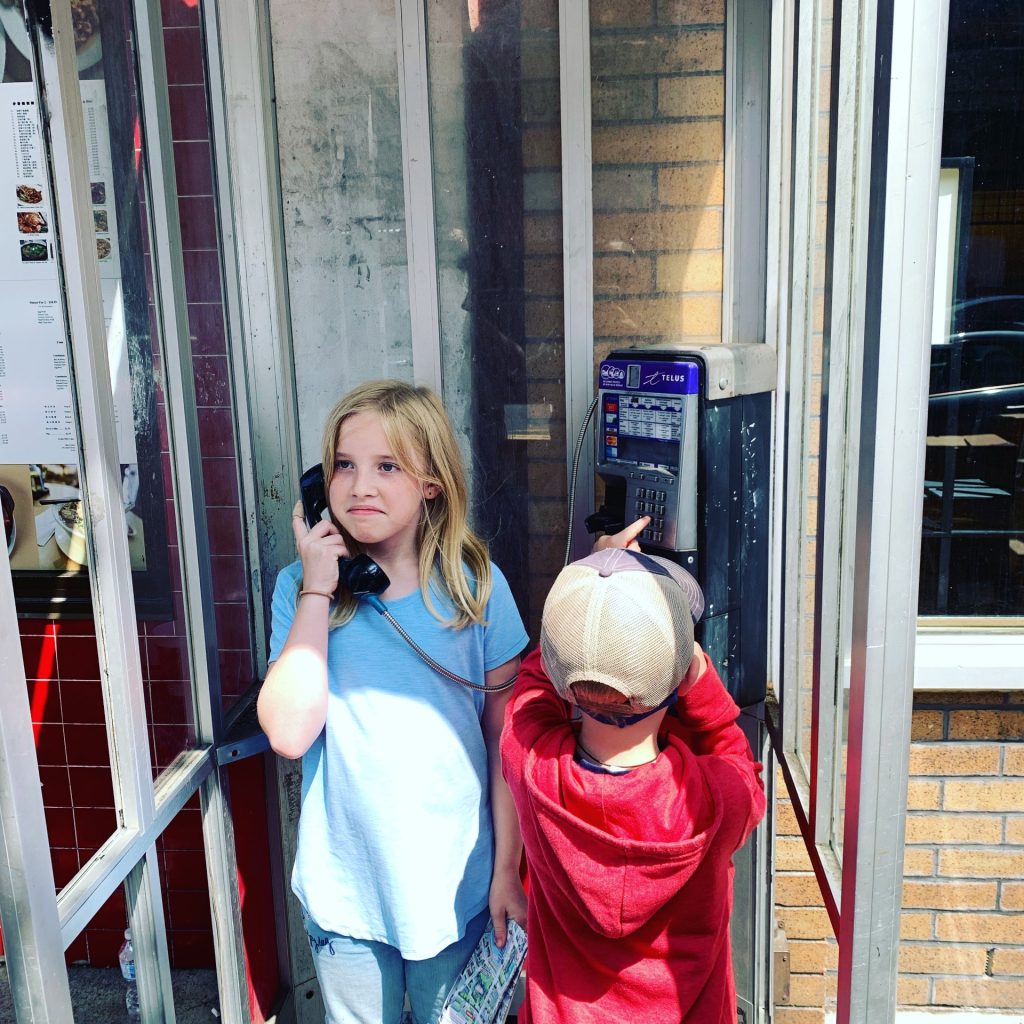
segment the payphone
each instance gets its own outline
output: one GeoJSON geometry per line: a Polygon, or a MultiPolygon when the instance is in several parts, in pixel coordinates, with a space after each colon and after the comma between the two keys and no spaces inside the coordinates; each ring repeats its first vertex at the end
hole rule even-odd
{"type": "Polygon", "coordinates": [[[671,558],[692,572],[704,590],[706,609],[696,635],[719,670],[730,693],[741,707],[764,700],[766,683],[769,551],[768,518],[770,487],[771,395],[776,383],[775,350],[765,344],[718,344],[714,345],[615,350],[600,364],[596,435],[596,472],[604,484],[604,503],[587,521],[588,530],[613,533],[646,514],[652,520],[639,539],[642,550],[671,558]]]}

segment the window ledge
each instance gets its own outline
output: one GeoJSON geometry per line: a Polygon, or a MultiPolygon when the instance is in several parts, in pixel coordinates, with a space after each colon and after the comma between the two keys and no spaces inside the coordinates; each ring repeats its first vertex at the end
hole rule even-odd
{"type": "Polygon", "coordinates": [[[1024,632],[974,630],[967,632],[928,628],[917,631],[914,688],[918,690],[1024,690],[1024,632]]]}

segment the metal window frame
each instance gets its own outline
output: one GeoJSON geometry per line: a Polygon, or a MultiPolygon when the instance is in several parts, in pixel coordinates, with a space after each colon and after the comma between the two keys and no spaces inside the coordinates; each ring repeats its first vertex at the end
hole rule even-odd
{"type": "MultiPolygon", "coordinates": [[[[572,489],[573,445],[594,397],[593,267],[594,259],[591,81],[589,4],[559,0],[559,48],[561,153],[564,355],[567,440],[566,449],[567,495],[572,489]]],[[[581,516],[569,524],[571,560],[588,552],[592,543],[581,516]]],[[[584,444],[579,455],[578,478],[586,482],[592,496],[595,478],[594,444],[584,444]]]]}
{"type": "Polygon", "coordinates": [[[863,194],[863,232],[854,249],[854,273],[864,279],[865,309],[862,390],[852,590],[850,721],[837,1013],[841,1024],[891,1019],[895,1010],[914,661],[920,542],[920,499],[923,483],[938,178],[944,101],[948,0],[865,0],[861,8],[863,45],[858,87],[864,97],[858,135],[871,140],[870,193],[863,194]]]}
{"type": "Polygon", "coordinates": [[[430,99],[426,14],[423,0],[395,0],[398,47],[398,74],[406,232],[413,370],[415,381],[442,393],[442,373],[440,303],[436,245],[430,99]]]}
{"type": "MultiPolygon", "coordinates": [[[[89,179],[75,46],[69,5],[52,5],[52,38],[33,28],[34,61],[49,154],[49,172],[60,239],[62,300],[75,382],[73,401],[78,426],[82,486],[89,524],[90,578],[118,824],[108,841],[55,898],[20,644],[3,643],[0,658],[18,669],[7,677],[22,685],[5,689],[1,743],[18,755],[8,759],[0,783],[5,863],[20,868],[0,877],[0,903],[10,939],[7,951],[19,1012],[55,1022],[73,1019],[66,973],[57,983],[50,975],[66,949],[120,884],[125,886],[135,948],[141,1009],[150,1018],[174,1021],[169,956],[155,841],[191,795],[200,790],[204,806],[204,833],[215,919],[229,925],[215,930],[222,1017],[235,1022],[248,1021],[248,996],[241,942],[236,871],[224,783],[214,768],[214,747],[222,732],[211,568],[206,539],[198,431],[192,371],[159,0],[134,0],[137,67],[150,226],[154,240],[154,279],[164,357],[169,368],[166,404],[179,528],[197,742],[153,782],[127,543],[120,516],[103,510],[121,508],[113,406],[99,276],[93,252],[89,179]],[[13,806],[18,827],[6,816],[13,806]]],[[[7,553],[0,566],[0,613],[11,622],[10,638],[19,637],[7,553]]]]}
{"type": "MultiPolygon", "coordinates": [[[[799,693],[783,691],[782,769],[840,945],[837,1021],[849,1024],[891,1019],[895,1005],[916,614],[932,281],[948,0],[842,0],[833,15],[840,19],[839,58],[833,72],[835,146],[829,191],[831,255],[827,431],[820,503],[833,508],[819,520],[821,546],[815,566],[819,600],[815,650],[818,667],[813,703],[819,731],[807,779],[801,777],[794,714],[799,693]],[[848,766],[844,776],[838,756],[844,715],[834,713],[849,694],[848,766]],[[846,795],[842,849],[836,843],[839,794],[846,795]]],[[[792,259],[791,362],[788,375],[787,479],[780,508],[788,511],[783,570],[787,579],[799,578],[802,492],[792,468],[802,471],[807,452],[803,446],[804,358],[810,300],[809,211],[813,209],[813,147],[808,145],[817,75],[815,55],[805,45],[818,13],[801,4],[792,172],[794,210],[790,251],[782,242],[777,281],[787,258],[792,259]]],[[[779,656],[786,679],[796,680],[795,599],[778,580],[785,643],[779,656]]],[[[785,144],[773,156],[779,181],[789,173],[785,144]]],[[[775,317],[780,339],[785,334],[786,313],[775,317]]],[[[776,53],[789,41],[777,38],[776,53]]]]}
{"type": "Polygon", "coordinates": [[[766,99],[770,96],[770,70],[772,5],[766,0],[731,0],[726,6],[725,37],[725,137],[722,326],[722,342],[731,343],[765,342],[766,338],[768,215],[766,204],[769,171],[766,99]]]}

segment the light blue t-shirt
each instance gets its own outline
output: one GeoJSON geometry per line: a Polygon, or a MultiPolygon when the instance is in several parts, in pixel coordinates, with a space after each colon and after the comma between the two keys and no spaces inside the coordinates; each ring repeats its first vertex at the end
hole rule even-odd
{"type": "MultiPolygon", "coordinates": [[[[330,631],[328,639],[328,709],[325,729],[302,758],[302,801],[292,887],[307,912],[324,931],[384,942],[399,949],[405,959],[427,959],[462,936],[469,920],[486,907],[493,862],[493,842],[486,748],[481,723],[485,695],[447,680],[427,666],[378,612],[362,602],[351,621],[330,631]]],[[[482,684],[485,672],[517,656],[529,641],[504,576],[492,565],[493,589],[485,614],[486,626],[447,627],[429,612],[419,591],[385,604],[392,615],[433,659],[463,677],[482,684]]],[[[302,564],[297,561],[280,572],[272,603],[271,662],[279,656],[294,617],[302,564]]],[[[451,607],[437,594],[434,603],[443,616],[451,607]]]]}

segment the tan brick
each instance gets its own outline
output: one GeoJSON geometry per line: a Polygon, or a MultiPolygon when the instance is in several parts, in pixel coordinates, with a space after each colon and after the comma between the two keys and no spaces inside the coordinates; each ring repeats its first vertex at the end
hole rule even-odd
{"type": "Polygon", "coordinates": [[[560,107],[559,82],[557,78],[535,81],[524,81],[522,87],[522,115],[524,124],[534,124],[545,123],[553,125],[560,125],[560,107]]]}
{"type": "Polygon", "coordinates": [[[725,76],[714,76],[689,76],[673,78],[663,78],[658,81],[657,99],[659,114],[669,117],[724,117],[725,91],[725,76]]]}
{"type": "Polygon", "coordinates": [[[931,704],[948,707],[963,706],[974,708],[981,704],[989,704],[1002,707],[1006,701],[1006,695],[999,691],[975,691],[959,692],[942,690],[938,691],[921,690],[914,693],[914,706],[931,704]]]}
{"type": "Polygon", "coordinates": [[[984,974],[986,963],[986,951],[980,947],[954,947],[932,943],[927,945],[917,945],[903,942],[898,951],[898,968],[900,972],[918,974],[955,974],[978,975],[984,974]]]}
{"type": "Polygon", "coordinates": [[[1024,976],[1024,949],[995,949],[992,955],[992,974],[997,975],[1011,975],[1024,976]]]}
{"type": "Polygon", "coordinates": [[[544,28],[557,30],[559,26],[559,17],[557,4],[553,4],[551,0],[522,0],[521,17],[523,27],[535,29],[544,28]]]}
{"type": "Polygon", "coordinates": [[[559,126],[551,124],[545,125],[536,125],[530,124],[525,127],[522,134],[523,158],[524,169],[533,169],[544,167],[559,169],[561,160],[560,137],[559,126]]]}
{"type": "MultiPolygon", "coordinates": [[[[724,32],[720,30],[701,30],[678,32],[660,30],[630,38],[626,46],[619,35],[595,35],[591,40],[591,66],[597,68],[614,68],[618,75],[649,74],[652,68],[663,74],[706,71],[721,71],[724,65],[724,32]]],[[[526,64],[526,53],[522,62],[526,64]]]]}
{"type": "Polygon", "coordinates": [[[1004,944],[1020,944],[1024,939],[1024,915],[1016,913],[996,914],[974,913],[938,913],[936,917],[936,937],[942,941],[984,943],[989,945],[1004,944]]]}
{"type": "Polygon", "coordinates": [[[911,848],[906,850],[904,854],[904,875],[913,877],[930,876],[934,874],[935,866],[935,854],[932,850],[911,848]]]}
{"type": "Polygon", "coordinates": [[[1024,708],[998,711],[954,711],[950,713],[949,739],[985,739],[996,740],[1011,739],[1015,740],[1024,737],[1024,708]]]}
{"type": "Polygon", "coordinates": [[[1024,818],[1008,818],[1006,822],[1006,842],[1013,845],[1024,845],[1024,818]]]}
{"type": "MultiPolygon", "coordinates": [[[[595,167],[604,164],[648,164],[684,162],[716,162],[724,159],[724,130],[720,121],[618,126],[595,126],[592,132],[592,159],[595,167]]],[[[528,166],[526,142],[524,137],[524,161],[528,166]]],[[[540,152],[550,154],[550,141],[540,152]]]]}
{"type": "Polygon", "coordinates": [[[724,163],[705,163],[687,167],[669,168],[660,168],[658,174],[658,201],[665,206],[720,206],[724,204],[724,163]]]}
{"type": "Polygon", "coordinates": [[[897,977],[897,1004],[903,1006],[921,1006],[930,1004],[930,982],[927,978],[905,977],[897,977]]]}
{"type": "Polygon", "coordinates": [[[970,1006],[1013,1009],[1017,1011],[1024,1003],[1024,980],[1008,981],[993,978],[981,980],[957,979],[936,979],[934,985],[934,1000],[937,1005],[970,1006]]]}
{"type": "Polygon", "coordinates": [[[939,782],[909,781],[907,795],[907,806],[909,810],[938,810],[941,806],[941,786],[939,782]]]}
{"type": "Polygon", "coordinates": [[[790,836],[797,836],[801,835],[796,815],[789,800],[777,800],[775,811],[775,827],[777,835],[790,836]]]}
{"type": "Polygon", "coordinates": [[[824,909],[780,908],[776,914],[777,920],[789,939],[820,939],[833,934],[828,916],[824,909]]]}
{"type": "Polygon", "coordinates": [[[657,289],[662,292],[696,292],[721,291],[723,276],[723,260],[721,251],[684,253],[659,256],[657,260],[657,289]]]}
{"type": "Polygon", "coordinates": [[[926,712],[914,709],[912,717],[912,726],[911,737],[913,741],[932,740],[941,740],[943,736],[943,730],[944,716],[942,712],[926,712]]]}
{"type": "Polygon", "coordinates": [[[1003,774],[1008,775],[1024,775],[1024,745],[1006,746],[1004,753],[1004,761],[1003,774]]]}
{"type": "Polygon", "coordinates": [[[823,902],[816,878],[811,872],[803,874],[781,875],[776,877],[775,892],[776,903],[781,906],[812,907],[822,906],[823,902]]]}
{"type": "Polygon", "coordinates": [[[986,745],[953,743],[947,742],[939,746],[914,744],[910,747],[909,772],[911,776],[926,776],[930,775],[951,776],[969,775],[973,776],[997,774],[999,770],[999,747],[986,745]]]}
{"type": "Polygon", "coordinates": [[[1024,876],[1024,851],[978,851],[944,850],[939,853],[939,874],[949,877],[1002,878],[1012,878],[1024,876]]]}
{"type": "Polygon", "coordinates": [[[722,211],[698,209],[678,212],[639,212],[596,215],[594,219],[594,253],[612,252],[612,253],[701,249],[720,249],[722,240],[722,211]]]}
{"type": "MultiPolygon", "coordinates": [[[[524,81],[548,78],[559,78],[559,41],[557,33],[538,33],[531,36],[528,46],[523,47],[521,53],[521,76],[524,81]]],[[[550,18],[546,10],[537,14],[538,22],[536,27],[541,27],[541,19],[544,26],[558,28],[557,18],[554,26],[549,26],[550,18]]],[[[543,0],[543,5],[550,10],[550,0],[543,0]]]]}
{"type": "Polygon", "coordinates": [[[945,782],[943,804],[946,810],[956,810],[1004,812],[1014,812],[1024,808],[1024,778],[1011,780],[957,781],[945,782]]]}
{"type": "Polygon", "coordinates": [[[820,974],[825,970],[828,959],[828,947],[824,941],[789,941],[790,970],[792,974],[820,974]]]}
{"type": "Polygon", "coordinates": [[[560,257],[531,257],[524,259],[524,287],[528,296],[540,296],[561,295],[563,291],[563,265],[560,257]]]}
{"type": "Polygon", "coordinates": [[[1018,882],[1003,882],[1000,897],[1000,908],[1005,911],[1024,911],[1024,883],[1018,882]]]}
{"type": "Polygon", "coordinates": [[[527,299],[525,306],[525,320],[524,327],[527,337],[537,339],[562,337],[564,330],[564,308],[561,300],[527,299]]]}
{"type": "Polygon", "coordinates": [[[900,939],[905,940],[926,940],[933,938],[933,914],[925,912],[909,912],[905,911],[901,914],[900,931],[900,939]]]}
{"type": "Polygon", "coordinates": [[[905,882],[903,886],[902,906],[908,908],[923,908],[939,910],[972,909],[996,909],[997,882],[993,881],[986,883],[920,882],[905,882]]]}
{"type": "Polygon", "coordinates": [[[801,838],[776,838],[774,864],[776,871],[808,871],[812,869],[804,842],[801,838]]]}
{"type": "Polygon", "coordinates": [[[825,996],[825,977],[805,974],[791,974],[790,983],[789,1004],[795,1006],[807,1006],[811,1007],[823,1005],[825,996]]]}
{"type": "Polygon", "coordinates": [[[778,1007],[774,1010],[773,1017],[774,1024],[823,1024],[825,1018],[823,1009],[812,1008],[778,1007]]]}
{"type": "MultiPolygon", "coordinates": [[[[599,79],[592,84],[592,122],[595,127],[611,121],[650,121],[654,117],[657,91],[655,79],[599,79]]],[[[615,73],[615,68],[608,68],[606,74],[611,75],[615,73]]],[[[601,75],[601,69],[594,69],[595,75],[601,75]]],[[[595,158],[595,163],[601,162],[595,158]]]]}
{"type": "Polygon", "coordinates": [[[524,243],[526,252],[530,255],[561,254],[563,241],[562,236],[562,222],[560,214],[538,214],[534,213],[524,217],[524,243]]]}
{"type": "Polygon", "coordinates": [[[656,203],[656,178],[651,167],[615,167],[602,170],[595,170],[593,177],[593,205],[596,216],[609,212],[616,212],[630,210],[652,210],[656,203]]]}
{"type": "Polygon", "coordinates": [[[594,259],[593,266],[595,296],[599,298],[603,296],[647,294],[655,290],[654,260],[649,256],[617,255],[599,255],[594,259]]]}
{"type": "Polygon", "coordinates": [[[617,301],[607,300],[594,303],[594,335],[603,337],[660,336],[703,336],[719,333],[721,324],[721,306],[719,297],[684,297],[669,299],[628,299],[617,301]]]}
{"type": "Polygon", "coordinates": [[[658,0],[658,20],[663,24],[681,25],[714,24],[725,23],[725,0],[658,0]]]}
{"type": "Polygon", "coordinates": [[[590,22],[592,30],[608,27],[636,27],[652,24],[655,14],[654,0],[590,0],[590,22]]]}
{"type": "Polygon", "coordinates": [[[927,814],[915,812],[908,815],[906,823],[906,840],[908,844],[947,844],[952,843],[993,845],[1001,842],[1001,825],[998,819],[991,816],[960,814],[927,814]]]}

